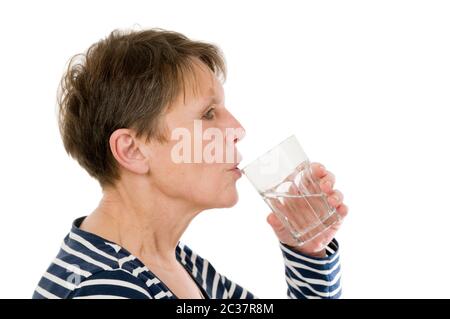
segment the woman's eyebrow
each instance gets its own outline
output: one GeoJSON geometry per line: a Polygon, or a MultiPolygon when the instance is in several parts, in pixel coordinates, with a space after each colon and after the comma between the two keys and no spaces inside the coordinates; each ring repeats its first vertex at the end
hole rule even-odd
{"type": "Polygon", "coordinates": [[[213,104],[219,103],[219,101],[216,96],[209,96],[201,103],[202,107],[202,112],[204,112],[213,104]]]}

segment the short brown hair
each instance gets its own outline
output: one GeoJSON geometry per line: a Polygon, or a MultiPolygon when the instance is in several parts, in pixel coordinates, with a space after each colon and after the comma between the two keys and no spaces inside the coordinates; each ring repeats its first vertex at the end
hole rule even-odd
{"type": "Polygon", "coordinates": [[[61,81],[58,92],[59,127],[65,149],[91,176],[97,179],[102,186],[113,185],[120,177],[117,165],[109,146],[110,135],[119,128],[131,128],[135,130],[137,137],[144,136],[148,139],[155,138],[162,142],[165,138],[160,126],[160,119],[163,113],[185,87],[185,76],[192,66],[192,58],[198,58],[218,76],[226,77],[225,61],[219,48],[212,44],[191,40],[179,33],[160,29],[152,29],[140,31],[131,31],[115,30],[107,37],[94,44],[84,54],[78,54],[71,58],[68,68],[61,81]]]}

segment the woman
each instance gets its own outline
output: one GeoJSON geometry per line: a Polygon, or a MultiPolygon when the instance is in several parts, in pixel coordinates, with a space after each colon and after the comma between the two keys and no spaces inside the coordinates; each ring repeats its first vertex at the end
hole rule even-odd
{"type": "MultiPolygon", "coordinates": [[[[39,298],[254,298],[253,294],[217,272],[209,262],[178,241],[193,218],[202,211],[213,208],[234,206],[238,199],[235,183],[241,175],[237,166],[240,157],[235,153],[232,161],[198,160],[197,154],[191,154],[191,147],[195,148],[196,139],[182,143],[183,149],[174,137],[178,131],[198,136],[198,123],[202,124],[200,134],[208,130],[216,130],[216,145],[233,151],[241,136],[228,132],[243,132],[243,127],[224,106],[224,93],[219,77],[225,77],[224,61],[218,48],[210,44],[193,41],[178,33],[157,29],[136,32],[113,32],[105,39],[91,46],[86,53],[73,58],[62,81],[59,99],[59,125],[65,149],[93,177],[99,181],[103,191],[103,198],[90,215],[75,220],[57,256],[43,276],[33,296],[39,298]],[[182,154],[184,161],[174,160],[177,154],[182,154]]],[[[298,248],[272,212],[267,218],[279,239],[285,262],[289,298],[319,297],[336,299],[340,294],[340,269],[337,243],[333,238],[340,224],[335,225],[318,238],[298,248]]],[[[313,173],[329,196],[329,200],[343,218],[347,212],[341,193],[333,188],[334,176],[319,164],[313,164],[313,173]]],[[[201,146],[205,147],[208,141],[201,140],[201,146]]]]}

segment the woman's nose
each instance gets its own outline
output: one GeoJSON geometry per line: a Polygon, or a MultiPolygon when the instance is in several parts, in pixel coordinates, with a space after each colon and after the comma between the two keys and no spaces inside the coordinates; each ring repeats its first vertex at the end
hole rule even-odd
{"type": "Polygon", "coordinates": [[[233,128],[234,134],[233,139],[234,143],[236,143],[244,138],[246,133],[245,129],[243,127],[239,121],[229,112],[228,111],[230,118],[230,128],[233,128]]]}

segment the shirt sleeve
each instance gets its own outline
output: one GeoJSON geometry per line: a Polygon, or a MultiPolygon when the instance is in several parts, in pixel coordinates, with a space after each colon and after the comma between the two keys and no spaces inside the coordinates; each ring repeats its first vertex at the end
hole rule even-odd
{"type": "MultiPolygon", "coordinates": [[[[340,279],[341,275],[341,271],[339,259],[339,245],[335,239],[326,247],[327,256],[323,258],[315,258],[304,255],[296,251],[284,244],[280,243],[281,248],[285,265],[285,269],[286,281],[288,286],[287,293],[288,297],[294,299],[336,299],[340,297],[341,293],[340,279]]],[[[228,279],[226,276],[220,275],[220,279],[223,283],[224,291],[222,298],[231,299],[256,299],[256,296],[241,286],[228,279]]]]}
{"type": "Polygon", "coordinates": [[[257,297],[252,293],[247,290],[243,287],[230,280],[225,276],[221,275],[221,279],[223,282],[225,289],[223,299],[257,299],[257,297]]]}
{"type": "Polygon", "coordinates": [[[120,269],[108,270],[97,272],[80,283],[68,297],[72,299],[152,299],[146,288],[145,284],[131,274],[124,270],[120,269]]]}
{"type": "Polygon", "coordinates": [[[294,299],[336,299],[340,297],[341,293],[341,270],[339,258],[339,246],[336,240],[335,239],[326,247],[327,256],[323,258],[315,258],[304,255],[296,251],[284,244],[280,243],[281,248],[285,265],[285,274],[288,287],[287,292],[288,297],[294,299]]]}

